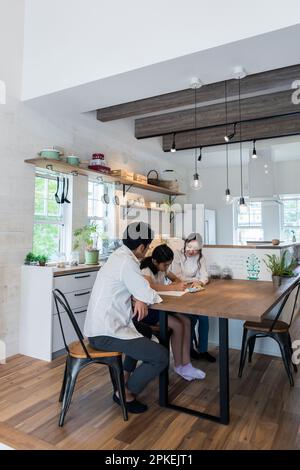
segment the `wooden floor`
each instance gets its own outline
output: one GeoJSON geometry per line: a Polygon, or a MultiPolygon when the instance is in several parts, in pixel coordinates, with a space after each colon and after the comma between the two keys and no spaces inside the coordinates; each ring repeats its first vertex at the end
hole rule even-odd
{"type": "MultiPolygon", "coordinates": [[[[0,365],[0,442],[17,449],[157,449],[178,449],[182,450],[203,449],[300,449],[300,372],[295,377],[295,388],[290,387],[280,359],[255,354],[251,365],[246,365],[243,378],[237,379],[239,352],[231,350],[230,354],[231,398],[231,422],[229,426],[220,425],[158,406],[157,380],[148,386],[141,397],[149,406],[149,411],[143,415],[130,415],[127,424],[123,421],[120,408],[112,402],[112,391],[106,366],[94,365],[87,368],[80,375],[72,403],[63,428],[58,428],[58,418],[60,410],[58,399],[64,368],[64,358],[58,358],[50,364],[23,356],[17,356],[8,360],[7,365],[0,365]]],[[[179,395],[175,402],[211,412],[218,413],[218,365],[198,362],[207,373],[206,381],[189,383],[172,374],[170,378],[170,396],[179,395]]]]}

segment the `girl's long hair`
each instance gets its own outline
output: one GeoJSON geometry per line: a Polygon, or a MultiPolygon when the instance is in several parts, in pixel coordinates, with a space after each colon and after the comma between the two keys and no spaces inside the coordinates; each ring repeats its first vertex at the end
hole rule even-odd
{"type": "MultiPolygon", "coordinates": [[[[186,247],[188,243],[192,241],[197,241],[201,247],[202,243],[202,238],[199,233],[191,233],[185,240],[184,242],[183,253],[185,257],[185,259],[187,259],[186,252],[186,247]]],[[[200,269],[201,265],[201,259],[203,255],[202,254],[202,249],[200,249],[199,254],[198,260],[197,261],[198,269],[200,269]]]]}
{"type": "Polygon", "coordinates": [[[173,261],[174,257],[174,254],[171,248],[169,248],[166,244],[162,244],[162,245],[157,246],[153,251],[152,255],[145,258],[141,261],[140,269],[149,268],[155,276],[158,272],[158,268],[154,265],[153,260],[154,260],[158,263],[168,262],[173,261]]]}

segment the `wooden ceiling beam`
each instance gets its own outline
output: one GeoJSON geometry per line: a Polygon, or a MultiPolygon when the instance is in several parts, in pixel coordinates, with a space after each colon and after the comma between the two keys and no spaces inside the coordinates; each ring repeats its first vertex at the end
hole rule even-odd
{"type": "MultiPolygon", "coordinates": [[[[97,110],[97,119],[104,122],[152,113],[165,111],[171,109],[190,106],[194,104],[194,90],[187,89],[170,93],[130,102],[104,108],[97,110]]],[[[293,66],[277,69],[256,74],[249,75],[242,80],[243,93],[242,98],[257,94],[264,94],[279,91],[285,91],[291,89],[293,81],[300,79],[300,65],[293,66]]],[[[204,85],[197,91],[197,102],[204,104],[213,104],[219,100],[224,100],[224,81],[220,82],[204,85]]],[[[237,80],[233,79],[228,81],[228,98],[237,98],[237,80]]]]}
{"type": "MultiPolygon", "coordinates": [[[[294,135],[300,135],[300,115],[291,115],[272,118],[267,118],[262,120],[249,122],[244,122],[242,126],[242,141],[260,140],[273,138],[284,137],[294,135]]],[[[226,126],[217,126],[219,127],[204,128],[197,131],[188,131],[177,134],[175,141],[177,150],[184,150],[202,146],[204,147],[221,145],[225,144],[224,138],[226,131],[226,126]]],[[[163,135],[162,147],[165,152],[169,152],[171,148],[173,140],[173,134],[163,135]]],[[[239,124],[236,129],[236,135],[229,143],[236,143],[240,141],[239,124]]]]}
{"type": "MultiPolygon", "coordinates": [[[[135,138],[140,139],[159,136],[175,132],[194,129],[195,127],[195,113],[194,109],[189,109],[171,113],[167,113],[135,120],[135,138]]],[[[281,92],[256,97],[243,99],[241,102],[241,112],[243,121],[254,119],[295,113],[299,109],[292,101],[292,94],[293,90],[281,92]]],[[[216,105],[201,107],[197,107],[196,116],[196,128],[215,126],[226,123],[225,102],[216,105]]],[[[228,110],[227,123],[233,123],[239,121],[239,101],[230,101],[227,106],[228,110]]]]}

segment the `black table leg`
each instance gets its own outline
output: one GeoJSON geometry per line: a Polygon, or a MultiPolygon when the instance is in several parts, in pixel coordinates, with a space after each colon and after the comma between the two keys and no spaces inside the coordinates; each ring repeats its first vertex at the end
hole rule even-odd
{"type": "MultiPolygon", "coordinates": [[[[168,405],[168,393],[169,371],[169,366],[160,374],[159,383],[159,402],[160,406],[165,407],[168,405]]],[[[160,344],[166,347],[169,353],[169,348],[168,325],[168,316],[166,312],[160,311],[159,319],[160,331],[159,335],[160,337],[160,344]]]]}
{"type": "MultiPolygon", "coordinates": [[[[201,412],[188,408],[169,403],[168,398],[169,367],[159,375],[159,402],[160,406],[170,408],[180,412],[186,413],[226,425],[228,425],[230,420],[229,397],[229,355],[228,332],[228,319],[223,318],[219,318],[219,373],[220,395],[219,399],[220,407],[220,415],[216,416],[201,412]]],[[[169,349],[169,341],[167,320],[168,316],[166,312],[160,311],[160,343],[169,349]]]]}
{"type": "Polygon", "coordinates": [[[230,417],[229,404],[229,357],[228,334],[228,319],[224,318],[219,318],[219,372],[220,394],[220,422],[223,424],[229,424],[230,417]]]}

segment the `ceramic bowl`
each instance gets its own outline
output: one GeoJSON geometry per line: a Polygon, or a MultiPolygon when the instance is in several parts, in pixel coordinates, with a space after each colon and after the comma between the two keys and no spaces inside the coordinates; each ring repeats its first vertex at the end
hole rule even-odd
{"type": "Polygon", "coordinates": [[[67,163],[74,166],[79,166],[80,160],[77,156],[74,156],[72,155],[67,157],[67,163]]]}
{"type": "Polygon", "coordinates": [[[44,149],[38,154],[43,158],[56,160],[60,160],[61,159],[60,157],[61,153],[59,150],[53,149],[44,149]]]}

